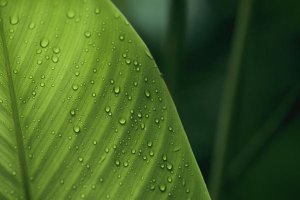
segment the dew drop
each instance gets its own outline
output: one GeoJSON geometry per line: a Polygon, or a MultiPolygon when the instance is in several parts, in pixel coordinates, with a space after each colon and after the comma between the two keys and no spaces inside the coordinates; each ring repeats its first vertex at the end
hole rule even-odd
{"type": "Polygon", "coordinates": [[[120,166],[120,161],[118,160],[115,161],[116,166],[120,166]]]}
{"type": "Polygon", "coordinates": [[[76,111],[74,110],[70,110],[70,114],[71,116],[75,116],[76,115],[76,111]]]}
{"type": "Polygon", "coordinates": [[[109,113],[111,110],[112,109],[108,106],[106,106],[105,111],[107,113],[109,113]]]}
{"type": "Polygon", "coordinates": [[[168,170],[172,170],[173,166],[171,163],[167,163],[166,167],[167,167],[168,170]]]}
{"type": "Polygon", "coordinates": [[[159,186],[159,190],[162,192],[165,192],[166,190],[166,185],[162,184],[159,186]]]}
{"type": "Polygon", "coordinates": [[[95,14],[100,14],[101,11],[100,8],[95,8],[95,14]]]}
{"type": "Polygon", "coordinates": [[[54,49],[53,47],[53,53],[58,54],[60,53],[60,48],[59,47],[55,47],[54,49]]]}
{"type": "Polygon", "coordinates": [[[162,157],[163,161],[166,161],[167,159],[167,155],[165,153],[162,157]]]}
{"type": "Polygon", "coordinates": [[[119,122],[121,125],[125,125],[126,124],[126,120],[123,118],[121,118],[120,117],[119,122]]]}
{"type": "Polygon", "coordinates": [[[70,19],[73,19],[75,16],[75,11],[71,9],[71,11],[70,9],[67,13],[67,17],[70,19]]]}
{"type": "Polygon", "coordinates": [[[80,131],[80,127],[79,126],[75,126],[74,125],[73,130],[75,133],[79,133],[80,131]]]}
{"type": "Polygon", "coordinates": [[[35,27],[35,23],[33,22],[31,22],[28,27],[29,27],[29,29],[33,30],[35,27]]]}
{"type": "Polygon", "coordinates": [[[144,93],[147,98],[149,98],[151,95],[149,91],[147,90],[146,89],[145,93],[144,93]]]}
{"type": "Polygon", "coordinates": [[[49,40],[45,38],[44,38],[40,41],[40,45],[42,48],[46,48],[49,44],[49,40]]]}
{"type": "Polygon", "coordinates": [[[19,17],[15,15],[11,17],[10,18],[10,24],[15,25],[19,23],[19,17]]]}
{"type": "Polygon", "coordinates": [[[124,41],[125,38],[124,35],[120,35],[119,37],[120,41],[124,41]]]}
{"type": "Polygon", "coordinates": [[[76,91],[80,88],[79,87],[77,84],[73,84],[72,87],[73,90],[76,91]]]}
{"type": "Polygon", "coordinates": [[[57,63],[59,60],[59,58],[58,57],[54,55],[53,57],[52,55],[52,59],[53,63],[57,63]]]}
{"type": "Polygon", "coordinates": [[[148,147],[152,147],[153,144],[152,141],[148,141],[147,144],[148,147]]]}
{"type": "Polygon", "coordinates": [[[90,31],[86,31],[84,34],[86,38],[90,38],[91,36],[91,32],[90,31]]]}
{"type": "Polygon", "coordinates": [[[114,87],[114,92],[115,94],[119,94],[120,92],[120,88],[121,87],[118,86],[114,87]]]}
{"type": "Polygon", "coordinates": [[[79,157],[78,160],[79,162],[83,162],[83,158],[81,157],[79,157]]]}

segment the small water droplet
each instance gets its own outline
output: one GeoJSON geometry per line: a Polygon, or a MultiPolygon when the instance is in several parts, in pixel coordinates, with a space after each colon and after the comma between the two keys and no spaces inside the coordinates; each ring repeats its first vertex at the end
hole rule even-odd
{"type": "Polygon", "coordinates": [[[119,122],[121,125],[125,125],[126,124],[126,120],[123,118],[121,118],[120,117],[119,122]]]}
{"type": "Polygon", "coordinates": [[[163,161],[166,161],[167,159],[167,155],[165,153],[162,157],[163,161]]]}
{"type": "Polygon", "coordinates": [[[120,88],[121,87],[118,86],[114,87],[114,92],[115,94],[119,94],[120,92],[120,88]]]}
{"type": "Polygon", "coordinates": [[[105,112],[108,113],[111,111],[111,108],[108,106],[105,107],[105,112]]]}
{"type": "Polygon", "coordinates": [[[31,22],[28,27],[29,27],[29,29],[33,30],[35,27],[35,23],[33,22],[31,22]]]}
{"type": "Polygon", "coordinates": [[[19,17],[17,15],[13,15],[15,16],[10,17],[10,23],[13,25],[15,25],[19,23],[19,17]]]}
{"type": "Polygon", "coordinates": [[[46,48],[49,44],[49,40],[45,38],[44,38],[40,41],[40,45],[42,48],[46,48]]]}
{"type": "Polygon", "coordinates": [[[78,160],[79,162],[83,162],[83,158],[81,157],[79,157],[78,160]]]}
{"type": "Polygon", "coordinates": [[[53,53],[58,54],[60,53],[60,48],[59,47],[55,47],[54,49],[53,47],[53,53]]]}
{"type": "Polygon", "coordinates": [[[120,161],[118,160],[115,161],[116,166],[120,166],[120,161]]]}
{"type": "Polygon", "coordinates": [[[77,84],[73,84],[72,87],[73,90],[76,91],[80,88],[79,87],[77,84]]]}
{"type": "Polygon", "coordinates": [[[101,11],[100,8],[95,8],[95,14],[100,14],[101,11]]]}
{"type": "Polygon", "coordinates": [[[80,127],[76,125],[76,126],[73,127],[73,131],[76,133],[79,133],[80,131],[80,127]]]}
{"type": "Polygon", "coordinates": [[[120,41],[124,41],[125,38],[124,35],[120,35],[119,37],[120,41]]]}
{"type": "Polygon", "coordinates": [[[173,166],[171,163],[167,163],[166,166],[168,170],[172,170],[173,166]]]}
{"type": "Polygon", "coordinates": [[[57,63],[59,60],[59,58],[58,57],[54,55],[53,57],[52,55],[52,59],[53,63],[57,63]]]}
{"type": "Polygon", "coordinates": [[[159,190],[162,192],[165,192],[166,190],[166,185],[162,184],[159,186],[159,190]]]}
{"type": "Polygon", "coordinates": [[[90,38],[91,36],[91,32],[90,31],[86,31],[84,34],[86,38],[90,38]]]}
{"type": "Polygon", "coordinates": [[[151,94],[147,89],[145,92],[145,95],[148,99],[151,95],[151,94]]]}
{"type": "Polygon", "coordinates": [[[73,19],[75,16],[75,11],[72,9],[71,9],[67,12],[67,16],[69,19],[73,19]]]}
{"type": "Polygon", "coordinates": [[[70,114],[71,116],[75,116],[76,115],[76,111],[74,110],[70,110],[70,114]]]}
{"type": "Polygon", "coordinates": [[[152,141],[148,141],[147,144],[148,147],[152,147],[153,144],[152,141]]]}

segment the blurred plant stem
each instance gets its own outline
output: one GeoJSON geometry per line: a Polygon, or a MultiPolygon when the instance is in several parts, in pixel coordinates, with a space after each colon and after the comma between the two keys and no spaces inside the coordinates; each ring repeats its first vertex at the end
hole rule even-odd
{"type": "Polygon", "coordinates": [[[249,141],[247,145],[245,145],[238,155],[236,155],[232,162],[229,163],[228,168],[228,178],[232,182],[236,181],[240,176],[248,167],[250,163],[256,156],[266,145],[267,143],[281,127],[285,125],[285,120],[290,113],[294,111],[294,106],[299,100],[300,89],[300,85],[296,84],[289,92],[284,98],[280,105],[258,131],[253,134],[253,138],[249,141]]]}
{"type": "Polygon", "coordinates": [[[239,5],[237,12],[235,26],[234,30],[230,55],[228,65],[228,72],[225,84],[223,97],[222,97],[219,114],[215,142],[211,171],[210,182],[209,187],[212,199],[217,200],[219,199],[220,194],[222,187],[224,175],[224,165],[226,158],[228,138],[229,134],[232,130],[232,124],[233,114],[235,110],[236,101],[238,84],[240,80],[241,63],[242,63],[243,54],[245,47],[245,41],[250,20],[251,12],[252,8],[253,0],[240,0],[239,5]]]}
{"type": "Polygon", "coordinates": [[[185,37],[186,24],[187,16],[187,0],[171,0],[170,3],[170,11],[169,20],[167,33],[163,49],[164,54],[165,78],[169,89],[174,99],[176,99],[176,92],[179,75],[183,66],[184,43],[185,37]]]}

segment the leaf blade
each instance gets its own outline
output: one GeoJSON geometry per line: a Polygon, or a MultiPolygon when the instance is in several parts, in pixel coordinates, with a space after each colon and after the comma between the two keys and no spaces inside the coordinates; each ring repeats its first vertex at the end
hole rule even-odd
{"type": "Polygon", "coordinates": [[[208,194],[200,172],[189,145],[175,107],[153,59],[147,48],[127,21],[109,1],[73,1],[53,2],[45,0],[32,3],[25,1],[12,1],[7,4],[1,13],[3,20],[8,53],[12,66],[12,73],[17,105],[20,121],[20,125],[24,134],[23,139],[30,183],[24,184],[29,186],[32,193],[32,199],[55,198],[100,198],[104,196],[115,199],[122,198],[141,198],[146,193],[148,198],[166,198],[170,195],[178,198],[198,197],[208,199],[208,194]]]}

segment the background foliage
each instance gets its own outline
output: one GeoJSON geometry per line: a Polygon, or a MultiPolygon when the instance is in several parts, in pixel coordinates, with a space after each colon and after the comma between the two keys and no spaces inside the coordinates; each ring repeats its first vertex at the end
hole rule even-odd
{"type": "MultiPolygon", "coordinates": [[[[253,2],[252,16],[248,26],[247,34],[242,57],[240,73],[234,106],[232,124],[229,132],[224,165],[220,199],[286,199],[287,194],[289,199],[296,199],[299,187],[300,171],[300,137],[299,133],[300,127],[299,107],[300,103],[299,79],[300,29],[300,2],[294,0],[278,1],[263,0],[253,2]]],[[[235,0],[224,1],[218,0],[188,0],[186,7],[186,23],[177,22],[178,29],[168,26],[173,23],[170,17],[172,12],[171,8],[177,10],[178,15],[182,14],[179,8],[172,8],[171,3],[180,5],[179,1],[161,0],[126,0],[113,0],[126,15],[150,48],[161,69],[170,88],[195,154],[204,176],[209,184],[210,180],[214,144],[220,107],[228,70],[228,62],[239,2],[235,0]],[[170,56],[166,54],[166,48],[170,48],[169,43],[174,35],[183,41],[183,48],[179,50],[180,56],[172,57],[178,64],[176,73],[165,64],[170,56]],[[182,33],[178,33],[183,29],[185,36],[182,40],[182,33]],[[170,76],[176,77],[174,82],[170,76]]]]}

